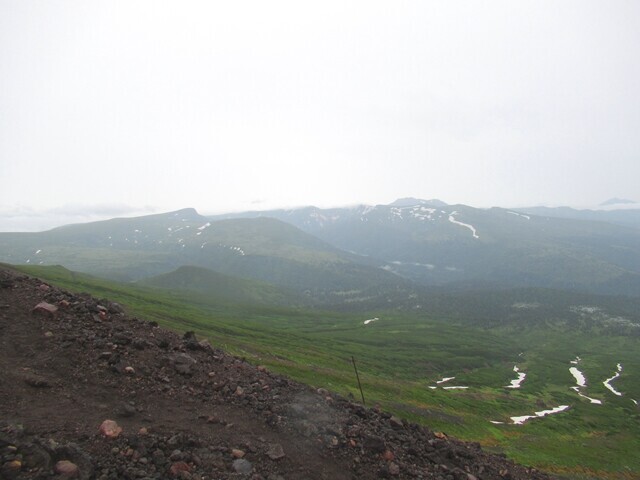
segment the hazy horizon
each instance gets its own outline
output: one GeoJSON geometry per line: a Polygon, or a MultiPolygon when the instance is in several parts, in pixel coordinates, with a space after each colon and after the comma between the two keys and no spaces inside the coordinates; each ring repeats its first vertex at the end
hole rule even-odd
{"type": "Polygon", "coordinates": [[[385,204],[409,196],[482,207],[566,206],[591,208],[612,197],[640,200],[640,94],[640,69],[635,46],[640,44],[640,4],[629,0],[608,4],[596,1],[450,2],[445,4],[366,2],[238,2],[218,5],[200,1],[72,2],[0,1],[0,231],[39,230],[62,224],[194,207],[203,214],[304,206],[333,207],[358,204],[385,204]]]}
{"type": "MultiPolygon", "coordinates": [[[[282,209],[292,209],[312,206],[320,208],[347,208],[362,205],[386,205],[403,197],[385,202],[370,203],[362,202],[352,204],[334,205],[324,205],[310,204],[276,206],[271,208],[202,209],[192,205],[188,205],[173,209],[164,209],[151,206],[137,207],[122,205],[97,205],[91,206],[71,205],[40,211],[29,209],[25,209],[14,211],[0,211],[0,232],[32,232],[43,231],[60,226],[79,223],[85,223],[115,218],[134,217],[164,213],[187,208],[194,208],[199,214],[207,216],[212,215],[236,213],[250,211],[264,211],[282,209]]],[[[485,206],[469,205],[476,208],[489,208],[493,207],[510,208],[523,208],[540,206],[549,207],[567,207],[581,209],[640,209],[640,204],[634,201],[629,204],[621,203],[606,207],[599,204],[586,206],[556,205],[521,205],[512,206],[497,205],[485,206]]],[[[451,205],[459,204],[459,202],[444,202],[451,205]]],[[[421,200],[433,200],[428,197],[421,200]]]]}

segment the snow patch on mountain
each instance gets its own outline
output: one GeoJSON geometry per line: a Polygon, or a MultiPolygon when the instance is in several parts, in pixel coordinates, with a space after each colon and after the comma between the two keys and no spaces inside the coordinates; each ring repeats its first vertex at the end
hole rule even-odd
{"type": "Polygon", "coordinates": [[[392,216],[400,218],[401,220],[403,219],[402,212],[403,209],[401,208],[397,208],[393,207],[395,208],[391,208],[390,213],[391,211],[392,216]]]}
{"type": "Polygon", "coordinates": [[[422,206],[420,207],[414,207],[411,211],[411,216],[418,219],[422,221],[429,220],[433,220],[433,215],[436,211],[436,209],[422,206]]]}
{"type": "Polygon", "coordinates": [[[527,219],[525,220],[530,220],[531,217],[528,215],[523,214],[511,211],[507,211],[507,213],[520,217],[527,219]]]}
{"type": "Polygon", "coordinates": [[[404,262],[396,260],[390,262],[391,264],[401,266],[405,265],[410,266],[422,267],[431,270],[435,269],[435,265],[431,264],[415,262],[404,262]]]}
{"type": "Polygon", "coordinates": [[[461,222],[455,219],[455,215],[459,214],[456,210],[449,215],[449,221],[454,224],[462,226],[471,230],[473,237],[473,238],[478,239],[480,238],[477,234],[476,228],[472,225],[461,222]]]}
{"type": "Polygon", "coordinates": [[[445,383],[451,380],[455,379],[455,375],[454,377],[445,377],[440,380],[436,382],[436,384],[440,384],[445,383]]]}
{"type": "MultiPolygon", "coordinates": [[[[596,404],[601,405],[603,401],[596,399],[592,398],[582,393],[582,388],[585,388],[587,385],[586,377],[584,375],[577,367],[570,367],[569,371],[572,374],[576,381],[577,385],[570,388],[573,390],[581,397],[588,399],[592,404],[596,404]]],[[[571,364],[578,365],[580,361],[580,357],[576,357],[576,359],[571,361],[571,364]]]]}
{"type": "Polygon", "coordinates": [[[240,247],[236,246],[232,246],[223,244],[218,244],[218,246],[222,248],[226,248],[230,250],[235,253],[237,253],[241,256],[245,256],[246,255],[244,250],[240,247]]]}
{"type": "Polygon", "coordinates": [[[622,371],[622,366],[619,362],[617,365],[617,370],[614,375],[603,382],[604,386],[617,396],[622,396],[622,393],[621,393],[614,388],[610,383],[611,382],[620,376],[620,374],[622,371]]]}
{"type": "Polygon", "coordinates": [[[562,405],[552,409],[535,412],[535,415],[521,416],[510,417],[513,423],[517,425],[524,424],[527,420],[535,418],[542,417],[553,414],[559,413],[568,409],[570,407],[567,405],[562,405]]]}
{"type": "Polygon", "coordinates": [[[520,388],[522,383],[525,379],[526,377],[526,373],[520,371],[518,367],[519,366],[513,366],[513,371],[517,373],[518,377],[517,378],[510,381],[511,384],[505,387],[506,388],[510,388],[515,389],[520,388]]]}

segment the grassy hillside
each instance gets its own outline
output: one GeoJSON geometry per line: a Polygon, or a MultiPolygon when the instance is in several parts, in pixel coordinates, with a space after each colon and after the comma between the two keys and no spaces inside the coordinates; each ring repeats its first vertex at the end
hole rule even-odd
{"type": "Polygon", "coordinates": [[[120,285],[79,275],[60,268],[20,267],[69,289],[88,291],[99,297],[108,297],[127,306],[130,312],[178,330],[194,330],[233,353],[306,382],[360,398],[350,361],[352,355],[357,359],[367,403],[377,405],[460,438],[479,441],[487,448],[503,452],[518,461],[577,478],[635,479],[640,471],[640,413],[632,400],[640,400],[640,363],[637,337],[598,331],[599,322],[578,330],[563,307],[543,322],[518,325],[518,321],[498,321],[490,328],[476,325],[462,313],[456,316],[433,316],[374,311],[365,316],[303,310],[212,304],[176,291],[162,295],[156,290],[120,285]],[[604,402],[599,406],[571,391],[576,382],[569,370],[576,356],[581,356],[579,367],[587,379],[586,395],[604,402]],[[513,426],[508,417],[525,415],[567,404],[570,410],[513,426]],[[614,375],[618,362],[624,367],[620,377],[611,383],[624,395],[616,396],[601,383],[614,375]],[[528,374],[520,389],[505,389],[516,376],[513,366],[528,374]],[[443,385],[436,382],[444,377],[456,377],[443,385]],[[445,385],[469,387],[465,389],[443,389],[445,385]],[[365,319],[379,318],[365,325],[365,319]]]}
{"type": "Polygon", "coordinates": [[[133,281],[170,272],[184,265],[195,265],[232,276],[261,281],[314,296],[322,296],[330,293],[383,285],[394,287],[405,282],[393,274],[375,267],[370,262],[338,249],[282,221],[266,218],[225,220],[214,223],[199,215],[192,208],[180,211],[134,218],[125,218],[61,227],[46,232],[30,233],[0,233],[0,260],[15,264],[62,265],[70,269],[120,281],[133,281]]]}
{"type": "Polygon", "coordinates": [[[292,305],[309,303],[308,299],[289,291],[284,290],[267,283],[227,275],[204,268],[193,266],[182,266],[174,271],[146,279],[140,280],[137,284],[142,286],[155,287],[167,290],[179,290],[204,295],[210,303],[220,303],[274,305],[292,305]]]}
{"type": "Polygon", "coordinates": [[[490,283],[503,286],[548,287],[586,291],[590,293],[640,295],[640,233],[639,229],[596,220],[600,217],[560,218],[527,214],[501,208],[479,209],[463,205],[437,205],[409,199],[409,203],[348,208],[321,209],[313,207],[237,214],[245,217],[268,216],[288,222],[306,232],[342,249],[380,260],[382,267],[419,283],[430,285],[463,285],[475,287],[490,283]]]}

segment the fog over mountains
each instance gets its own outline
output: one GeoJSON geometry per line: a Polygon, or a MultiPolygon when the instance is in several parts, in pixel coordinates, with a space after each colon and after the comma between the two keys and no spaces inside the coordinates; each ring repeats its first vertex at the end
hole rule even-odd
{"type": "Polygon", "coordinates": [[[137,281],[170,272],[186,265],[198,266],[226,275],[263,282],[317,299],[340,298],[360,301],[384,291],[406,291],[409,296],[414,288],[437,287],[457,290],[518,287],[551,287],[591,293],[640,296],[640,210],[587,211],[566,208],[480,209],[464,205],[449,205],[439,200],[405,198],[386,205],[322,209],[314,207],[208,216],[199,215],[195,209],[183,209],[175,212],[65,226],[38,233],[0,233],[0,261],[18,264],[60,264],[70,269],[118,280],[137,281]]]}

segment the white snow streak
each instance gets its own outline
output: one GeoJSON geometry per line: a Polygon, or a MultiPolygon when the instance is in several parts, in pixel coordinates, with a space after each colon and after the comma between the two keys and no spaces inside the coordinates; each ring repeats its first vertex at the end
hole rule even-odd
{"type": "Polygon", "coordinates": [[[439,384],[444,383],[449,381],[453,379],[455,379],[455,377],[445,377],[435,383],[439,384]]]}
{"type": "Polygon", "coordinates": [[[527,420],[561,412],[566,410],[570,407],[567,405],[562,405],[552,409],[535,412],[535,415],[510,417],[514,424],[520,425],[526,422],[527,420]]]}
{"type": "Polygon", "coordinates": [[[518,374],[518,378],[513,380],[511,380],[511,385],[504,387],[507,388],[514,388],[512,389],[520,388],[522,383],[525,379],[526,377],[526,373],[522,372],[520,372],[518,367],[514,366],[512,370],[518,374]]]}
{"type": "Polygon", "coordinates": [[[526,218],[524,219],[530,220],[530,216],[526,215],[511,211],[508,211],[507,213],[521,217],[526,218]]]}
{"type": "MultiPolygon", "coordinates": [[[[570,367],[569,371],[574,377],[578,386],[571,387],[579,396],[587,399],[593,404],[602,405],[602,401],[597,399],[592,398],[586,395],[581,392],[581,388],[586,387],[587,385],[586,378],[582,372],[576,367],[570,367]]],[[[571,361],[572,364],[576,365],[581,361],[580,357],[576,357],[576,359],[571,361]]]]}
{"type": "Polygon", "coordinates": [[[586,379],[580,370],[579,370],[575,367],[571,367],[569,370],[576,380],[576,382],[579,387],[583,387],[586,386],[586,379]]]}
{"type": "Polygon", "coordinates": [[[454,216],[459,212],[455,211],[449,215],[449,220],[450,222],[464,227],[470,229],[472,233],[474,238],[478,239],[480,238],[477,234],[476,230],[473,226],[456,220],[454,216]]]}
{"type": "Polygon", "coordinates": [[[377,321],[380,319],[377,317],[363,321],[364,325],[369,325],[367,324],[371,323],[375,321],[377,321]]]}
{"type": "Polygon", "coordinates": [[[617,370],[614,376],[608,379],[603,382],[604,386],[617,396],[622,396],[622,393],[618,392],[615,388],[611,386],[610,382],[619,377],[621,372],[622,372],[622,366],[619,362],[617,365],[617,370]]]}

